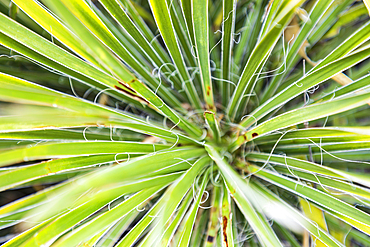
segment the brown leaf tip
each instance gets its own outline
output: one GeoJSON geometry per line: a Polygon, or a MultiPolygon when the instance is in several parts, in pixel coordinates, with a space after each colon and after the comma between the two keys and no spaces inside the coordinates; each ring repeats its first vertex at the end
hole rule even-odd
{"type": "Polygon", "coordinates": [[[226,247],[228,247],[227,232],[226,234],[227,228],[228,220],[226,216],[223,216],[223,242],[224,242],[226,247]]]}

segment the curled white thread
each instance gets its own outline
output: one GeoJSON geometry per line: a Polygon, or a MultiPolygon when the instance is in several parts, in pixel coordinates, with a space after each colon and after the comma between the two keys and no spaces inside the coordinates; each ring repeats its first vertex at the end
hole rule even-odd
{"type": "Polygon", "coordinates": [[[126,162],[129,162],[130,158],[130,153],[124,152],[126,153],[116,153],[114,159],[117,164],[120,164],[117,159],[117,156],[121,154],[127,154],[128,157],[127,158],[126,162]]]}
{"type": "Polygon", "coordinates": [[[96,104],[96,102],[99,96],[106,91],[112,90],[114,89],[107,88],[101,91],[96,95],[94,99],[94,103],[96,104]]]}
{"type": "Polygon", "coordinates": [[[241,119],[242,122],[244,118],[248,117],[252,117],[254,120],[253,124],[255,128],[255,126],[257,126],[258,119],[257,121],[257,119],[254,115],[246,114],[247,115],[243,115],[241,119]]]}
{"type": "Polygon", "coordinates": [[[256,171],[248,174],[246,177],[249,177],[257,173],[265,168],[265,167],[268,163],[276,147],[280,141],[284,136],[287,132],[284,132],[279,138],[274,145],[270,153],[268,158],[264,164],[256,171]]]}
{"type": "Polygon", "coordinates": [[[83,136],[86,142],[87,141],[89,140],[86,138],[86,130],[90,127],[88,126],[84,128],[83,132],[83,136]]]}

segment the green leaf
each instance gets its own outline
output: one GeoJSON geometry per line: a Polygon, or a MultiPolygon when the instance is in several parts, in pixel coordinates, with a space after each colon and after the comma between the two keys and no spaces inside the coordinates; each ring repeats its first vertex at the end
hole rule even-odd
{"type": "MultiPolygon", "coordinates": [[[[94,213],[106,206],[108,207],[108,211],[118,206],[111,206],[115,200],[119,200],[123,196],[151,187],[158,189],[158,186],[164,186],[171,182],[178,177],[178,174],[161,177],[154,177],[153,179],[133,181],[128,182],[116,187],[109,188],[104,188],[98,192],[94,193],[90,193],[79,198],[74,203],[69,209],[38,232],[38,235],[32,240],[28,241],[28,246],[33,246],[35,242],[39,244],[44,244],[50,241],[55,241],[55,236],[59,236],[64,233],[73,228],[73,226],[81,222],[86,219],[94,213]]],[[[86,227],[89,227],[90,222],[82,225],[79,229],[86,227]]],[[[73,230],[70,235],[74,234],[75,230],[73,230]]],[[[98,216],[102,218],[102,215],[98,216]]],[[[117,218],[113,219],[117,221],[117,218]]],[[[108,213],[106,212],[102,214],[108,213]]]]}
{"type": "Polygon", "coordinates": [[[127,162],[122,163],[116,166],[106,168],[106,169],[94,172],[79,179],[79,186],[75,188],[72,184],[64,190],[68,191],[73,187],[73,192],[56,194],[52,202],[36,210],[42,211],[47,210],[47,214],[43,214],[42,217],[47,217],[48,214],[51,215],[63,210],[73,203],[78,198],[85,193],[93,188],[98,188],[101,186],[106,186],[138,178],[147,176],[168,167],[171,167],[175,165],[181,165],[181,163],[186,163],[186,159],[197,158],[205,153],[204,149],[184,148],[180,148],[169,151],[163,151],[131,159],[127,162]],[[148,167],[148,161],[150,165],[148,167]]]}
{"type": "Polygon", "coordinates": [[[233,1],[163,0],[70,1],[66,0],[0,0],[0,167],[0,190],[4,195],[0,202],[0,228],[6,240],[13,234],[19,234],[3,246],[158,246],[284,246],[304,246],[316,243],[321,246],[367,245],[370,232],[370,215],[366,206],[370,201],[370,180],[368,176],[370,137],[368,60],[370,56],[370,23],[365,15],[366,5],[352,0],[280,0],[233,1]],[[303,211],[296,206],[301,201],[303,211]]]}
{"type": "Polygon", "coordinates": [[[116,156],[115,154],[110,154],[106,155],[99,155],[83,156],[60,159],[51,160],[31,165],[23,166],[14,169],[6,170],[0,173],[0,189],[1,191],[18,186],[27,182],[35,180],[43,177],[65,172],[78,170],[83,168],[105,164],[115,162],[115,157],[117,161],[120,160],[127,159],[128,155],[126,154],[121,154],[116,156]]]}
{"type": "Polygon", "coordinates": [[[222,217],[220,235],[222,232],[222,241],[223,245],[230,246],[235,246],[236,240],[235,236],[236,234],[235,229],[233,229],[233,223],[235,223],[235,216],[232,212],[231,197],[227,190],[226,186],[223,186],[222,200],[221,211],[221,215],[222,217]]]}
{"type": "Polygon", "coordinates": [[[201,109],[201,106],[199,98],[196,93],[194,85],[190,76],[188,72],[182,55],[180,49],[178,42],[176,38],[174,29],[170,15],[168,5],[166,0],[162,0],[158,1],[151,0],[149,2],[159,30],[169,52],[179,74],[183,84],[182,86],[185,91],[192,106],[197,109],[201,109]]]}
{"type": "Polygon", "coordinates": [[[203,178],[198,193],[194,200],[195,200],[185,219],[183,221],[184,227],[182,231],[181,232],[181,236],[179,242],[177,246],[185,247],[189,246],[190,239],[195,220],[198,210],[200,204],[203,196],[203,194],[208,183],[209,177],[209,173],[210,169],[209,169],[204,173],[203,178]]]}
{"type": "Polygon", "coordinates": [[[205,111],[204,114],[205,120],[209,128],[210,129],[214,140],[219,143],[221,142],[221,138],[220,127],[217,119],[216,118],[214,113],[210,111],[205,111]]]}
{"type": "Polygon", "coordinates": [[[290,209],[290,213],[293,215],[292,219],[293,219],[300,223],[302,227],[303,227],[308,231],[314,236],[315,236],[323,242],[328,246],[345,246],[342,244],[332,236],[324,229],[320,228],[317,224],[317,223],[307,218],[300,212],[296,209],[289,205],[287,203],[274,193],[269,190],[261,184],[257,182],[254,182],[250,184],[254,189],[261,193],[273,202],[277,202],[283,204],[290,209]]]}
{"type": "Polygon", "coordinates": [[[291,100],[305,91],[310,88],[327,80],[337,74],[348,68],[353,66],[358,63],[364,60],[370,56],[370,49],[364,49],[360,50],[332,62],[323,67],[308,74],[286,88],[255,109],[250,115],[254,117],[248,117],[241,122],[240,124],[242,128],[249,127],[255,122],[265,116],[272,111],[291,100]]]}
{"type": "Polygon", "coordinates": [[[326,11],[322,19],[318,24],[314,31],[310,34],[309,39],[309,43],[314,44],[319,41],[337,20],[338,15],[344,10],[351,4],[353,3],[353,0],[338,0],[334,1],[330,8],[326,11]]]}
{"type": "Polygon", "coordinates": [[[226,163],[214,148],[210,146],[206,146],[206,149],[210,157],[215,161],[219,168],[225,180],[225,183],[230,194],[231,193],[239,208],[256,234],[258,238],[264,245],[269,246],[283,246],[279,240],[267,222],[265,218],[257,213],[251,203],[250,200],[246,194],[246,192],[250,190],[243,179],[226,163]]]}
{"type": "Polygon", "coordinates": [[[107,141],[112,139],[116,141],[123,141],[121,140],[130,141],[138,141],[144,139],[140,134],[136,134],[128,131],[123,131],[117,134],[111,136],[110,133],[102,131],[100,133],[94,129],[85,131],[76,129],[77,130],[59,129],[44,129],[40,130],[36,130],[11,132],[0,132],[0,138],[4,140],[17,140],[18,143],[20,139],[27,144],[31,143],[35,140],[50,140],[54,141],[61,140],[85,140],[84,136],[89,140],[103,140],[107,141]],[[28,142],[25,140],[31,140],[28,142]]]}
{"type": "Polygon", "coordinates": [[[267,121],[266,121],[252,129],[247,131],[246,133],[239,137],[235,144],[233,144],[231,148],[234,149],[238,147],[244,143],[253,139],[271,132],[277,130],[298,124],[321,118],[332,115],[355,108],[367,103],[369,101],[370,95],[369,93],[363,93],[356,96],[348,97],[340,97],[334,100],[297,109],[284,113],[267,121]]]}
{"type": "Polygon", "coordinates": [[[168,226],[171,218],[175,213],[178,206],[185,196],[187,191],[192,187],[194,182],[196,178],[209,163],[210,159],[206,156],[194,162],[190,169],[189,169],[178,179],[168,188],[163,196],[162,208],[159,213],[155,220],[153,228],[146,236],[144,240],[141,242],[141,246],[148,246],[162,241],[163,234],[166,230],[166,226],[168,226]]]}
{"type": "Polygon", "coordinates": [[[117,242],[126,229],[128,229],[128,228],[132,221],[136,218],[139,213],[139,212],[133,210],[129,213],[122,219],[117,222],[106,234],[104,234],[97,244],[98,245],[104,247],[113,247],[117,242]]]}
{"type": "Polygon", "coordinates": [[[370,234],[369,228],[370,216],[366,213],[326,193],[313,188],[276,173],[265,170],[261,170],[257,167],[253,166],[250,166],[250,172],[259,177],[289,191],[317,204],[324,209],[328,210],[333,211],[339,215],[340,219],[352,225],[356,225],[358,229],[368,234],[370,234]],[[352,223],[353,220],[356,224],[352,223]]]}
{"type": "Polygon", "coordinates": [[[144,154],[169,148],[170,146],[158,144],[157,145],[131,142],[122,142],[100,141],[85,141],[79,142],[75,142],[59,143],[41,144],[33,146],[11,150],[1,153],[0,156],[1,161],[0,166],[5,166],[16,163],[41,159],[55,158],[59,158],[71,156],[81,156],[95,154],[110,154],[124,153],[131,154],[140,153],[144,154]]]}
{"type": "Polygon", "coordinates": [[[210,66],[209,47],[209,32],[208,30],[209,26],[208,19],[209,21],[208,10],[208,1],[198,0],[191,0],[192,8],[192,18],[194,30],[195,44],[195,48],[199,65],[202,85],[203,93],[207,109],[211,111],[215,111],[215,107],[214,103],[213,94],[211,74],[210,66]]]}
{"type": "MultiPolygon", "coordinates": [[[[130,34],[131,37],[138,43],[140,48],[151,58],[156,66],[160,67],[164,62],[155,49],[149,42],[142,33],[142,29],[136,26],[130,18],[123,5],[117,1],[110,1],[104,0],[100,2],[106,8],[113,18],[115,18],[121,27],[130,34]]],[[[167,72],[170,71],[168,67],[164,66],[164,70],[167,72]]]]}
{"type": "MultiPolygon", "coordinates": [[[[333,1],[321,0],[317,0],[314,4],[309,15],[309,21],[305,22],[298,33],[297,37],[293,37],[294,39],[288,42],[292,43],[290,46],[284,62],[285,63],[276,73],[262,97],[261,102],[267,101],[273,94],[277,89],[279,85],[286,75],[291,68],[300,50],[305,43],[308,36],[313,30],[322,17],[326,9],[333,4],[333,1]]],[[[287,33],[289,30],[289,26],[286,31],[287,33]]]]}
{"type": "MultiPolygon", "coordinates": [[[[231,79],[230,71],[231,73],[232,55],[232,51],[234,40],[235,19],[236,13],[236,7],[237,1],[231,1],[223,0],[223,11],[222,32],[222,36],[221,65],[221,69],[222,79],[227,80],[231,79]]],[[[223,104],[227,106],[227,100],[230,95],[230,87],[229,83],[221,81],[222,85],[223,104]]]]}
{"type": "MultiPolygon", "coordinates": [[[[59,41],[63,43],[70,49],[94,64],[96,66],[101,68],[100,64],[94,56],[86,50],[86,43],[77,37],[60,22],[44,9],[41,5],[34,1],[17,1],[17,0],[13,2],[32,18],[32,19],[50,33],[51,36],[56,37],[59,41]]],[[[107,52],[105,49],[101,49],[101,53],[106,52],[104,53],[109,54],[110,59],[114,60],[111,53],[107,52]]],[[[115,62],[117,64],[119,63],[116,59],[115,62]]]]}
{"type": "MultiPolygon", "coordinates": [[[[10,38],[16,40],[16,41],[26,45],[30,48],[42,55],[54,61],[63,65],[68,68],[73,70],[100,83],[101,84],[112,88],[117,87],[121,87],[117,79],[94,67],[52,43],[25,28],[2,14],[0,14],[0,21],[5,25],[0,28],[0,32],[4,34],[10,38]],[[6,25],[9,28],[5,28],[6,25]]],[[[127,82],[134,78],[128,73],[125,77],[121,78],[123,81],[127,82]]],[[[126,92],[130,92],[126,89],[122,90],[126,92]]]]}
{"type": "Polygon", "coordinates": [[[355,93],[354,94],[363,92],[362,91],[362,90],[366,90],[368,87],[370,80],[370,75],[365,75],[359,79],[349,84],[343,86],[335,90],[331,93],[327,94],[323,97],[316,102],[318,102],[330,100],[334,97],[338,97],[347,94],[355,93]]]}
{"type": "Polygon", "coordinates": [[[292,129],[287,132],[282,136],[282,134],[269,134],[255,139],[254,142],[259,144],[268,143],[275,143],[279,138],[281,143],[290,143],[290,141],[295,143],[299,140],[304,140],[311,143],[307,138],[314,140],[320,140],[320,137],[323,142],[334,142],[331,140],[342,140],[349,141],[362,140],[364,141],[369,138],[370,134],[368,127],[338,127],[333,126],[333,127],[314,128],[298,129],[292,129]]]}
{"type": "Polygon", "coordinates": [[[159,187],[153,187],[141,191],[130,197],[109,211],[104,213],[70,233],[66,235],[60,239],[55,243],[55,246],[75,246],[85,239],[91,237],[95,233],[100,230],[108,227],[113,223],[117,222],[120,218],[120,216],[117,220],[117,215],[121,215],[122,218],[126,215],[138,205],[139,205],[147,200],[154,194],[158,191],[159,187]]]}
{"type": "Polygon", "coordinates": [[[34,235],[43,227],[49,223],[49,222],[54,219],[52,218],[49,219],[44,221],[26,231],[23,232],[10,240],[1,246],[7,247],[14,246],[20,246],[28,239],[34,235]]]}
{"type": "Polygon", "coordinates": [[[185,217],[185,215],[189,208],[192,202],[193,196],[192,192],[187,192],[186,196],[181,203],[181,204],[178,208],[177,214],[167,228],[163,235],[162,240],[162,245],[167,246],[169,245],[170,241],[174,241],[173,236],[177,233],[175,232],[180,230],[179,227],[180,223],[182,223],[185,217]]]}
{"type": "Polygon", "coordinates": [[[257,78],[256,73],[258,73],[258,69],[263,62],[269,55],[272,49],[280,37],[281,33],[285,27],[288,23],[293,13],[294,8],[302,1],[296,0],[290,1],[274,22],[267,33],[262,38],[256,46],[251,55],[242,73],[236,88],[228,105],[228,113],[232,120],[235,116],[240,106],[240,103],[243,98],[245,93],[249,94],[254,85],[256,78],[257,78]]]}

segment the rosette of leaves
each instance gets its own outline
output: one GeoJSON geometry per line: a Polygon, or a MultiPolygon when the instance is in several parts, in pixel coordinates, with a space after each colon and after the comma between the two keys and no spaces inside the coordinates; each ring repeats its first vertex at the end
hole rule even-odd
{"type": "Polygon", "coordinates": [[[369,57],[370,24],[366,7],[362,1],[346,0],[211,0],[136,0],[41,0],[0,0],[0,54],[0,185],[1,193],[0,224],[3,246],[265,246],[370,246],[370,180],[368,175],[370,142],[369,115],[370,92],[369,57]]]}

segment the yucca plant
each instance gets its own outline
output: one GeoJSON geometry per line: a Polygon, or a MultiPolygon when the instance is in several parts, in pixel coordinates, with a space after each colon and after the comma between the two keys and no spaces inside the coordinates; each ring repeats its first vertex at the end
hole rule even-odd
{"type": "Polygon", "coordinates": [[[39,0],[0,0],[0,54],[0,186],[1,192],[0,224],[3,246],[208,246],[305,246],[370,246],[370,184],[369,171],[370,130],[369,125],[370,83],[370,23],[365,1],[343,0],[148,0],[39,0]]]}

